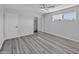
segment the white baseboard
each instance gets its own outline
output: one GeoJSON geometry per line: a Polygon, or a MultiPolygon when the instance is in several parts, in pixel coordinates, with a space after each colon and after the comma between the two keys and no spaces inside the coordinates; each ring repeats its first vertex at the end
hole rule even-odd
{"type": "Polygon", "coordinates": [[[54,34],[53,32],[53,34],[48,32],[44,32],[46,33],[57,36],[63,38],[73,41],[78,42],[79,44],[79,40],[74,39],[67,37],[64,35],[58,34],[54,34]]]}

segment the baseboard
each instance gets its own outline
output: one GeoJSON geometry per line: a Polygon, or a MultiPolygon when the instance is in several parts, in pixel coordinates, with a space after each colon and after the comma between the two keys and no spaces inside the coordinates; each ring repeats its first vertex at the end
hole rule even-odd
{"type": "Polygon", "coordinates": [[[20,35],[13,38],[6,38],[8,39],[4,38],[6,39],[4,40],[13,39],[25,36],[33,35],[33,33],[28,35],[27,34],[23,35],[20,35]]]}
{"type": "Polygon", "coordinates": [[[51,34],[47,32],[43,32],[50,35],[51,35],[64,39],[72,41],[79,43],[79,41],[78,41],[74,39],[68,38],[64,36],[56,34],[51,34]]]}

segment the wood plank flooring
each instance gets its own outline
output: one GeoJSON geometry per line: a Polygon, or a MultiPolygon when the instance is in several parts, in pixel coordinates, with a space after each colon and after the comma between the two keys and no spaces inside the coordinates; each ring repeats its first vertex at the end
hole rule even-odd
{"type": "Polygon", "coordinates": [[[1,54],[78,54],[79,52],[79,43],[77,42],[76,42],[66,39],[53,35],[47,33],[41,32],[37,33],[32,35],[20,37],[19,38],[9,39],[5,41],[4,42],[0,51],[1,54]]]}

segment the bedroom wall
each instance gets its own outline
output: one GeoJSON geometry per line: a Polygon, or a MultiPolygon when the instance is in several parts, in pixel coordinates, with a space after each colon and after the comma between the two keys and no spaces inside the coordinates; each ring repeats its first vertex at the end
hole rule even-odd
{"type": "Polygon", "coordinates": [[[33,17],[22,15],[20,15],[19,18],[19,24],[18,35],[21,36],[33,34],[33,17]]]}
{"type": "Polygon", "coordinates": [[[76,7],[73,7],[61,10],[50,13],[44,14],[43,16],[43,20],[42,20],[44,24],[41,26],[44,28],[43,32],[45,32],[56,35],[62,37],[72,40],[77,41],[79,41],[79,6],[74,6],[76,7]],[[77,17],[76,15],[77,19],[78,20],[66,21],[59,21],[53,22],[52,20],[52,16],[56,14],[60,14],[68,12],[72,12],[70,11],[76,11],[77,13],[77,17]]]}
{"type": "Polygon", "coordinates": [[[38,31],[44,31],[44,16],[45,15],[41,14],[38,20],[38,31]]]}

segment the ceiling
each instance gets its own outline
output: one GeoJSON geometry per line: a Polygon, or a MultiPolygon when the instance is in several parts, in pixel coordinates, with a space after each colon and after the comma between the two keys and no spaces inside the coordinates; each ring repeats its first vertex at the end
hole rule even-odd
{"type": "Polygon", "coordinates": [[[79,5],[77,4],[47,4],[46,7],[48,8],[43,8],[41,9],[41,13],[48,13],[60,10],[72,7],[79,5]]]}
{"type": "Polygon", "coordinates": [[[41,4],[42,8],[44,6],[47,8],[52,8],[57,7],[63,4],[41,4]]]}
{"type": "Polygon", "coordinates": [[[52,12],[65,8],[75,6],[74,4],[44,4],[48,9],[49,10],[41,10],[41,7],[43,4],[8,4],[4,5],[5,7],[17,10],[19,13],[24,14],[33,15],[37,15],[43,13],[47,13],[52,12]],[[53,6],[55,7],[50,7],[53,6]]]}

